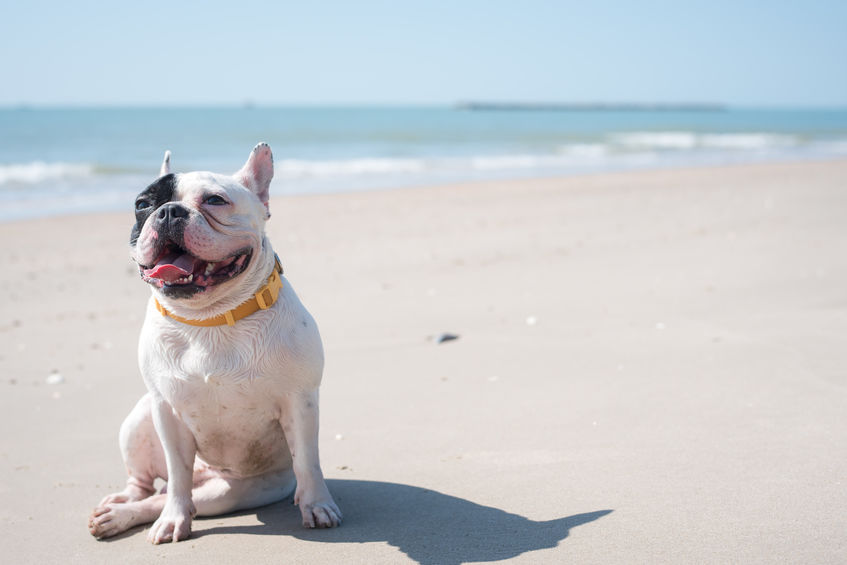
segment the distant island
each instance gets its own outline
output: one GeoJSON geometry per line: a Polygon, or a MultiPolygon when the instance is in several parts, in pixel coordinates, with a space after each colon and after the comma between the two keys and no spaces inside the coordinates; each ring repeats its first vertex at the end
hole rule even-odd
{"type": "Polygon", "coordinates": [[[576,111],[628,111],[651,112],[659,111],[712,112],[724,111],[728,108],[724,104],[706,103],[654,103],[650,104],[638,103],[539,103],[517,102],[460,102],[455,105],[456,109],[475,111],[561,111],[565,112],[576,111]]]}

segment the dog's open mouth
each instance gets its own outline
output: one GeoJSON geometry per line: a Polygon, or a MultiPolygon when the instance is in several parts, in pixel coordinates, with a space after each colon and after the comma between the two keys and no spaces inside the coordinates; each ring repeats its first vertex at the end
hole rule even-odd
{"type": "Polygon", "coordinates": [[[242,250],[223,259],[215,262],[207,261],[194,256],[176,245],[170,243],[162,249],[152,266],[139,265],[141,276],[145,281],[160,288],[193,287],[197,290],[201,290],[228,281],[246,269],[252,256],[252,250],[248,249],[242,250]]]}

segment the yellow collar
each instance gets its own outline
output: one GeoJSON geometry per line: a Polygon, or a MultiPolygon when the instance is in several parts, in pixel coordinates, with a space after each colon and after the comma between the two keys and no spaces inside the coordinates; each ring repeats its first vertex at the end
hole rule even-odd
{"type": "Polygon", "coordinates": [[[154,298],[155,307],[163,316],[171,318],[179,322],[193,326],[208,327],[226,325],[233,326],[235,322],[248,316],[259,310],[267,309],[277,301],[279,293],[282,287],[281,275],[283,271],[279,258],[275,254],[275,267],[265,285],[257,291],[251,299],[233,309],[215,317],[199,320],[188,319],[172,314],[167,310],[154,298]]]}

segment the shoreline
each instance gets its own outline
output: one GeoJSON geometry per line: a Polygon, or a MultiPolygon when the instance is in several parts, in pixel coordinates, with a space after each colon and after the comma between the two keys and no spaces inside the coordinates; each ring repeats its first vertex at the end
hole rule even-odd
{"type": "Polygon", "coordinates": [[[844,510],[847,505],[847,356],[842,345],[847,330],[847,160],[657,170],[316,195],[272,196],[268,236],[282,259],[287,279],[319,324],[327,358],[321,397],[321,466],[346,520],[338,530],[304,531],[292,502],[195,521],[191,540],[152,547],[139,527],[110,542],[96,542],[86,530],[88,513],[105,494],[120,489],[125,478],[117,441],[120,423],[144,391],[136,360],[137,340],[149,293],[127,255],[132,210],[0,223],[0,289],[6,297],[0,327],[0,423],[9,433],[0,450],[0,522],[7,533],[0,545],[12,562],[139,563],[165,558],[174,563],[261,562],[283,553],[291,562],[368,564],[477,562],[682,563],[843,563],[847,558],[844,510]],[[439,333],[458,334],[457,340],[436,344],[439,333]]]}
{"type": "MultiPolygon", "coordinates": [[[[509,177],[465,180],[357,189],[317,191],[312,193],[298,192],[274,196],[274,184],[271,185],[271,199],[308,198],[322,198],[337,195],[351,195],[377,193],[392,193],[398,191],[433,190],[452,189],[484,185],[493,185],[565,181],[603,177],[660,174],[666,172],[695,172],[752,167],[789,166],[806,164],[810,165],[847,162],[847,157],[831,157],[823,158],[804,158],[722,163],[709,165],[691,165],[687,164],[659,166],[655,168],[640,168],[588,171],[575,172],[571,174],[509,177]]],[[[0,219],[0,226],[17,224],[35,221],[49,221],[69,217],[82,218],[121,214],[122,210],[109,208],[104,210],[86,210],[25,217],[21,218],[0,219]]],[[[131,212],[130,201],[126,208],[131,212]]]]}

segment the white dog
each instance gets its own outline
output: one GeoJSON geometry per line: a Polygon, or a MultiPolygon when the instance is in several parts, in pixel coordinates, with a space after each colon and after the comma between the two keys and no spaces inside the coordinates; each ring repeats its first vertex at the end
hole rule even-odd
{"type": "Polygon", "coordinates": [[[157,181],[140,193],[135,204],[136,223],[131,234],[132,257],[152,291],[139,344],[139,365],[148,390],[120,427],[120,446],[129,476],[125,490],[106,496],[90,516],[89,531],[98,538],[113,536],[133,526],[154,521],[147,538],[154,543],[188,539],[193,515],[209,516],[264,505],[293,495],[306,527],[334,527],[343,519],[326,486],[318,459],[318,390],[323,370],[323,350],[317,326],[287,281],[264,232],[273,162],[270,147],[262,142],[255,147],[243,168],[232,176],[201,172],[171,174],[167,152],[157,181]],[[155,492],[154,479],[168,481],[162,493],[155,492]]]}

